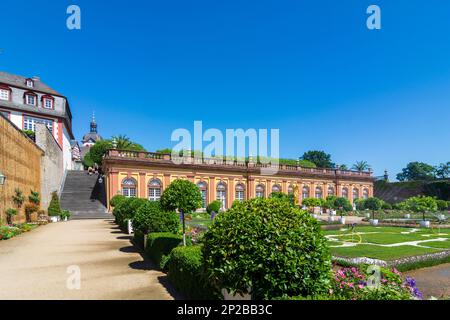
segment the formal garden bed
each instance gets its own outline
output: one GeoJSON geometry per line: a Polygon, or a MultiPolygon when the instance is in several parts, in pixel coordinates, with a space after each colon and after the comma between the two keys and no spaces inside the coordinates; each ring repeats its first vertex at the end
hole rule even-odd
{"type": "Polygon", "coordinates": [[[34,229],[38,226],[38,224],[26,223],[22,223],[24,224],[20,224],[8,226],[0,226],[0,240],[7,240],[11,238],[26,232],[28,232],[34,229]]]}
{"type": "Polygon", "coordinates": [[[437,227],[433,228],[376,227],[372,226],[358,226],[354,228],[342,228],[338,230],[326,230],[324,233],[329,242],[330,251],[336,261],[340,263],[354,264],[365,263],[372,263],[385,266],[395,266],[402,270],[408,270],[417,267],[428,265],[438,264],[449,260],[450,254],[450,229],[437,227]]]}
{"type": "Polygon", "coordinates": [[[280,195],[266,199],[253,199],[242,202],[236,202],[225,212],[216,213],[220,207],[208,208],[208,213],[191,213],[201,206],[201,196],[196,185],[186,180],[175,180],[165,189],[159,202],[115,196],[112,200],[116,222],[123,228],[132,220],[134,232],[134,243],[142,247],[150,259],[164,272],[177,291],[189,299],[227,299],[239,296],[246,299],[325,299],[364,300],[421,299],[420,295],[412,279],[404,279],[396,269],[381,268],[378,280],[373,283],[371,267],[364,265],[351,268],[333,267],[329,246],[330,239],[326,238],[319,222],[308,212],[293,205],[288,196],[280,195]]]}

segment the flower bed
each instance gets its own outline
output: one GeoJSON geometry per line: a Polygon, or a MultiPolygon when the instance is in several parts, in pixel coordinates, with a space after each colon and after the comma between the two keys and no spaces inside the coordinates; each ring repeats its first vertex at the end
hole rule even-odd
{"type": "Polygon", "coordinates": [[[37,225],[35,224],[30,224],[24,223],[26,224],[22,224],[13,226],[0,226],[0,240],[7,240],[22,233],[30,231],[37,227],[37,225]]]}

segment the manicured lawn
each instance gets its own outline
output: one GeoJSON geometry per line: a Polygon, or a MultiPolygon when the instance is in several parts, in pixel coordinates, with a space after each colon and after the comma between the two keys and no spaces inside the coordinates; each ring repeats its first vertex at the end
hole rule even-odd
{"type": "Polygon", "coordinates": [[[209,214],[205,213],[195,213],[193,214],[192,215],[192,219],[186,221],[187,224],[193,227],[199,227],[206,228],[210,226],[212,222],[211,217],[209,214]]]}
{"type": "Polygon", "coordinates": [[[390,260],[405,257],[437,252],[450,249],[450,229],[417,229],[397,227],[384,227],[362,226],[354,228],[353,232],[347,229],[328,231],[323,231],[329,241],[330,249],[333,256],[348,257],[364,257],[385,260],[390,260]],[[416,244],[410,242],[431,240],[439,238],[448,238],[444,241],[420,242],[416,244]]]}

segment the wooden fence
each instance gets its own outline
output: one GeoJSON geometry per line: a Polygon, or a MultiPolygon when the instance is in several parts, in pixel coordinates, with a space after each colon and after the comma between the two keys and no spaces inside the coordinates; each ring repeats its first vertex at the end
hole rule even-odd
{"type": "Polygon", "coordinates": [[[0,114],[0,172],[7,177],[4,185],[0,185],[0,225],[6,224],[6,209],[11,208],[18,209],[12,199],[16,189],[20,189],[23,193],[26,199],[24,204],[19,210],[19,214],[12,220],[16,223],[21,223],[25,221],[25,215],[24,208],[25,204],[28,200],[31,190],[41,192],[41,158],[44,152],[40,148],[19,129],[7,119],[0,114]]]}

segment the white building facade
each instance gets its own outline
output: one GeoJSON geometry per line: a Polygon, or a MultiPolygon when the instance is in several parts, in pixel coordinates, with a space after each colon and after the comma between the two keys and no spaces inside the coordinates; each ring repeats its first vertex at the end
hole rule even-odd
{"type": "Polygon", "coordinates": [[[37,77],[29,78],[18,76],[3,72],[0,72],[0,112],[21,130],[36,130],[35,123],[43,123],[51,133],[61,149],[63,156],[63,167],[65,171],[74,169],[75,164],[73,160],[71,142],[74,138],[72,131],[72,116],[67,98],[46,85],[37,77]]]}

